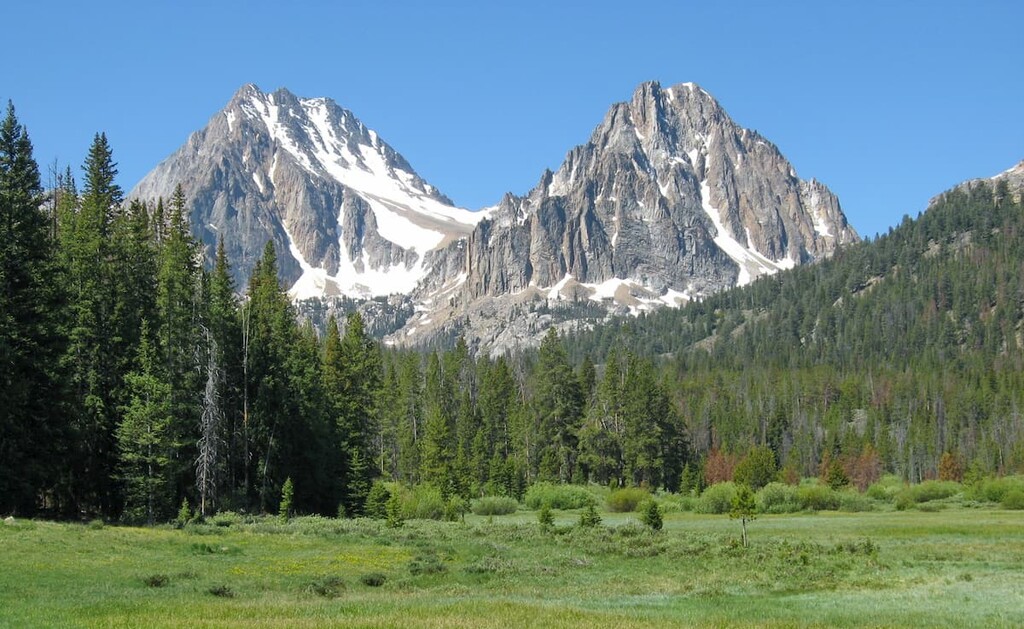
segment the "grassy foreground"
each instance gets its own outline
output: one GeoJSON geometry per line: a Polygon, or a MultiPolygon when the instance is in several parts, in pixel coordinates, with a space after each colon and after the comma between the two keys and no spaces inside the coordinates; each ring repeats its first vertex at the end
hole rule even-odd
{"type": "Polygon", "coordinates": [[[761,517],[750,526],[751,547],[738,546],[739,525],[726,517],[681,513],[667,515],[663,532],[651,533],[625,515],[603,514],[604,522],[597,530],[576,528],[577,512],[557,512],[554,532],[541,532],[531,511],[490,519],[470,515],[465,523],[409,522],[399,529],[387,529],[381,522],[301,518],[285,524],[269,519],[246,524],[151,529],[19,521],[0,525],[0,627],[537,627],[792,626],[1024,626],[1024,515],[1013,511],[961,509],[936,512],[824,513],[761,517]]]}

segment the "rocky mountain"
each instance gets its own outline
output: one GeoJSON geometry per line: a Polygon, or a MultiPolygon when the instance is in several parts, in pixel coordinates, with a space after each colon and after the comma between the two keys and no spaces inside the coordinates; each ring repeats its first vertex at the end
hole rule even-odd
{"type": "Polygon", "coordinates": [[[465,238],[484,215],[455,207],[449,199],[419,177],[406,160],[352,114],[327,98],[301,99],[282,88],[268,95],[253,85],[245,85],[204,129],[191,135],[185,145],[149,173],[131,192],[132,198],[168,198],[179,183],[191,205],[192,229],[211,255],[222,236],[239,285],[244,287],[253,265],[269,239],[277,249],[281,275],[296,299],[340,295],[359,298],[412,292],[427,274],[426,254],[454,240],[465,238]]]}
{"type": "Polygon", "coordinates": [[[801,180],[775,146],[755,132],[738,126],[709,94],[692,83],[663,88],[655,82],[640,85],[630,101],[613,105],[588,142],[571,150],[558,171],[544,173],[536,187],[523,196],[508,194],[495,206],[476,213],[461,209],[420,178],[402,157],[350,113],[327,99],[300,99],[283,89],[267,95],[251,85],[243,87],[220,114],[138,184],[131,196],[145,198],[168,197],[179,182],[191,203],[194,231],[210,250],[221,235],[241,286],[268,238],[278,247],[282,276],[296,299],[339,296],[362,299],[391,295],[394,343],[422,343],[466,333],[474,343],[496,349],[530,343],[550,325],[574,325],[615,312],[635,312],[663,305],[677,305],[831,253],[839,246],[857,240],[834,195],[820,182],[801,180]]]}
{"type": "MultiPolygon", "coordinates": [[[[465,243],[440,253],[438,263],[452,257],[463,261],[456,298],[440,318],[428,293],[417,296],[428,303],[402,333],[408,336],[438,334],[438,328],[468,328],[484,345],[499,346],[525,342],[559,319],[556,313],[523,328],[523,302],[544,302],[546,308],[590,302],[612,309],[636,311],[666,304],[675,305],[733,286],[746,284],[759,276],[827,256],[839,246],[859,239],[847,221],[836,198],[821,182],[801,180],[776,147],[759,134],[737,125],[711,95],[692,83],[662,89],[657,83],[644,83],[629,102],[614,104],[587,144],[572,149],[557,172],[544,172],[537,186],[525,196],[506,195],[475,228],[465,243]],[[513,301],[515,308],[503,307],[496,300],[513,301]]],[[[435,275],[452,278],[451,271],[435,275]]]]}

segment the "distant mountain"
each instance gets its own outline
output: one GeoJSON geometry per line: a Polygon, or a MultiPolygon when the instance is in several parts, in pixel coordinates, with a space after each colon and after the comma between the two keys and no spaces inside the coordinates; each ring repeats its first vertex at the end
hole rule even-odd
{"type": "Polygon", "coordinates": [[[859,240],[832,193],[821,183],[801,180],[776,147],[755,132],[739,127],[709,94],[692,83],[662,89],[657,83],[644,83],[629,102],[614,104],[587,144],[572,149],[557,172],[544,172],[537,186],[523,197],[507,194],[498,205],[476,213],[461,209],[417,175],[405,159],[347,111],[327,99],[301,99],[282,89],[267,95],[251,84],[242,88],[220,114],[138,184],[131,196],[138,198],[168,197],[179,182],[192,206],[191,225],[210,253],[221,236],[241,287],[268,239],[279,251],[281,274],[296,299],[339,296],[361,300],[390,294],[404,315],[394,318],[393,343],[426,343],[465,333],[475,344],[497,349],[533,343],[549,325],[571,326],[583,315],[647,310],[662,305],[678,305],[832,253],[840,246],[859,240]]]}
{"type": "Polygon", "coordinates": [[[131,192],[132,198],[168,198],[180,182],[192,208],[191,220],[195,234],[211,253],[222,235],[240,287],[244,285],[267,240],[272,240],[278,251],[281,275],[296,299],[336,295],[363,298],[394,293],[411,293],[427,273],[426,254],[456,239],[465,238],[484,215],[455,207],[449,199],[419,177],[405,159],[351,113],[325,98],[301,99],[283,89],[267,95],[253,85],[245,85],[202,131],[194,133],[185,145],[149,173],[131,192]]]}
{"type": "Polygon", "coordinates": [[[466,246],[450,247],[438,257],[459,258],[445,267],[463,269],[456,285],[445,286],[448,309],[439,317],[436,308],[421,308],[401,335],[428,336],[446,328],[449,336],[466,329],[484,345],[500,348],[532,342],[553,322],[573,325],[575,304],[592,303],[607,310],[635,312],[666,304],[678,305],[770,273],[829,255],[840,246],[858,241],[857,234],[847,222],[836,197],[821,183],[801,180],[776,147],[755,132],[737,126],[712,96],[692,83],[663,89],[656,83],[645,83],[638,88],[630,102],[613,105],[587,144],[572,149],[557,172],[545,172],[537,186],[525,196],[506,195],[470,235],[466,246]],[[564,311],[531,318],[522,316],[524,305],[538,301],[564,311]]]}

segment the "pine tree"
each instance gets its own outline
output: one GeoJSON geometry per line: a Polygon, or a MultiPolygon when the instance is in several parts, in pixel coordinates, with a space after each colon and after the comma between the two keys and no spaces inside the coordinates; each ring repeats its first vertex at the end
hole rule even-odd
{"type": "MultiPolygon", "coordinates": [[[[160,248],[156,288],[156,306],[159,324],[158,331],[160,362],[167,382],[171,388],[169,401],[173,420],[172,430],[176,441],[183,445],[174,455],[176,482],[179,491],[183,491],[192,485],[194,462],[198,460],[196,445],[202,437],[199,433],[203,390],[201,375],[208,362],[199,357],[207,353],[201,335],[201,277],[197,254],[198,247],[189,230],[184,196],[179,184],[170,203],[171,214],[166,236],[160,248]]],[[[212,442],[206,441],[207,449],[212,442]]]]}
{"type": "Polygon", "coordinates": [[[114,276],[114,248],[110,239],[114,218],[119,215],[123,194],[114,180],[117,171],[106,135],[96,134],[84,165],[85,177],[80,204],[67,226],[59,226],[63,281],[68,290],[70,304],[66,330],[68,345],[63,364],[69,375],[68,382],[72,390],[71,410],[74,452],[68,454],[71,462],[69,493],[75,512],[113,515],[120,506],[120,497],[113,479],[117,465],[116,428],[119,422],[118,405],[124,383],[125,367],[131,362],[121,353],[128,348],[117,335],[127,327],[118,319],[117,280],[114,276]]]}
{"type": "Polygon", "coordinates": [[[171,492],[170,459],[178,445],[173,440],[171,430],[172,414],[169,402],[171,388],[160,376],[155,351],[149,338],[148,323],[144,321],[138,353],[138,370],[126,375],[128,402],[123,413],[123,419],[117,429],[117,440],[120,454],[119,475],[125,485],[125,514],[130,521],[144,521],[151,524],[158,519],[169,515],[175,501],[171,492]]]}
{"type": "Polygon", "coordinates": [[[383,369],[378,348],[366,333],[361,316],[356,312],[347,318],[344,336],[339,338],[336,321],[332,318],[328,325],[328,334],[325,344],[324,377],[331,410],[342,447],[344,501],[347,513],[355,515],[361,514],[374,472],[373,462],[374,456],[370,449],[372,437],[377,431],[377,412],[383,369]]]}
{"type": "Polygon", "coordinates": [[[0,126],[0,375],[0,512],[32,513],[37,507],[36,498],[57,484],[59,453],[64,444],[63,427],[59,414],[61,407],[60,376],[56,366],[62,346],[58,317],[63,305],[55,272],[55,259],[49,221],[40,208],[42,189],[28,134],[16,118],[13,105],[9,103],[6,116],[0,126]]]}
{"type": "Polygon", "coordinates": [[[538,435],[543,444],[540,448],[537,466],[538,479],[571,482],[576,468],[577,434],[582,418],[582,399],[578,379],[571,369],[564,344],[553,328],[550,328],[539,349],[538,362],[534,372],[534,410],[538,435]]]}

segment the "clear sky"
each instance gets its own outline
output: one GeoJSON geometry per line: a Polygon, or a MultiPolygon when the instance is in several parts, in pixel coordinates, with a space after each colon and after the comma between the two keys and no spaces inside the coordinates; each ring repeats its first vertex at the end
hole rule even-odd
{"type": "Polygon", "coordinates": [[[496,203],[505,191],[525,193],[575,145],[584,143],[612,103],[628,99],[639,82],[656,79],[664,86],[693,80],[715,96],[740,125],[758,130],[782,149],[802,178],[817,178],[837,193],[853,226],[869,237],[924,209],[930,197],[967,178],[992,176],[1024,158],[1024,1],[920,1],[610,2],[602,1],[339,2],[194,0],[137,2],[14,0],[2,9],[4,53],[0,66],[0,99],[12,99],[29,132],[45,174],[50,165],[73,166],[76,176],[95,131],[108,133],[126,190],[218,112],[240,86],[251,81],[267,92],[282,86],[303,97],[327,96],[349,109],[405,156],[418,172],[461,206],[474,209],[496,203]]]}

